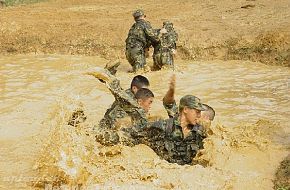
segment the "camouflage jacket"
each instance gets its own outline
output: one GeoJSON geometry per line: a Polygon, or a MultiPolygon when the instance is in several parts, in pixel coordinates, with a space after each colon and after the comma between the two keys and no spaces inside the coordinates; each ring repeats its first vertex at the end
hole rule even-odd
{"type": "MultiPolygon", "coordinates": [[[[148,122],[145,113],[143,109],[138,106],[137,102],[133,99],[121,88],[119,84],[119,80],[115,79],[110,82],[106,83],[112,94],[114,95],[117,102],[120,102],[120,106],[124,111],[138,122],[137,124],[125,132],[129,132],[131,137],[135,139],[135,143],[144,143],[150,146],[159,156],[163,158],[169,162],[181,164],[192,164],[192,159],[196,154],[198,149],[204,148],[203,147],[202,141],[204,137],[201,132],[202,127],[198,125],[192,125],[188,126],[190,131],[188,136],[184,137],[180,123],[179,118],[179,114],[177,113],[172,117],[168,119],[164,120],[164,119],[153,122],[148,122]]],[[[175,108],[168,106],[168,110],[174,110],[175,108]]],[[[177,107],[175,102],[173,106],[177,107]]],[[[171,111],[172,114],[175,111],[171,111]]]]}
{"type": "MultiPolygon", "coordinates": [[[[100,122],[99,126],[102,127],[110,128],[114,129],[115,126],[114,125],[118,119],[124,118],[127,114],[123,108],[122,107],[122,102],[115,100],[111,106],[111,107],[107,109],[105,114],[103,118],[100,121],[100,122]]],[[[134,94],[132,93],[131,89],[128,89],[125,91],[128,95],[128,97],[134,100],[135,100],[134,94]]]]}
{"type": "Polygon", "coordinates": [[[149,48],[152,42],[156,43],[160,40],[154,29],[152,27],[150,23],[149,22],[142,19],[139,20],[138,20],[134,23],[129,31],[128,36],[126,40],[126,48],[131,47],[131,48],[134,47],[138,46],[144,48],[149,48]]]}
{"type": "Polygon", "coordinates": [[[179,114],[178,106],[177,105],[175,101],[172,103],[164,103],[163,101],[163,105],[166,110],[169,117],[169,118],[173,118],[175,116],[179,114]]]}
{"type": "Polygon", "coordinates": [[[202,127],[199,125],[192,125],[188,126],[190,129],[189,135],[185,137],[183,134],[182,129],[180,124],[179,115],[177,115],[172,118],[166,120],[162,120],[151,123],[147,126],[147,131],[152,129],[152,128],[161,130],[158,132],[154,131],[154,134],[148,132],[147,134],[151,140],[149,141],[149,145],[159,156],[172,163],[176,163],[182,165],[187,164],[191,164],[193,158],[196,154],[198,150],[203,148],[203,143],[202,141],[205,137],[202,132],[202,127]]]}
{"type": "MultiPolygon", "coordinates": [[[[160,40],[157,44],[156,42],[152,42],[152,44],[154,48],[154,53],[164,52],[167,51],[171,51],[172,49],[176,49],[176,42],[178,39],[178,35],[173,29],[172,31],[168,31],[167,33],[161,35],[160,40]]],[[[158,29],[156,33],[159,34],[160,29],[159,31],[158,29]]]]}
{"type": "Polygon", "coordinates": [[[131,136],[136,139],[136,144],[141,143],[146,144],[152,148],[159,156],[172,163],[177,163],[181,165],[187,164],[191,164],[193,158],[196,154],[198,150],[203,148],[203,140],[205,136],[203,132],[203,127],[197,124],[195,125],[189,125],[188,127],[190,130],[189,135],[185,137],[182,131],[181,125],[180,123],[178,110],[175,102],[171,104],[164,105],[167,111],[170,118],[168,119],[162,119],[154,122],[140,123],[134,127],[135,131],[131,130],[131,136]]]}
{"type": "Polygon", "coordinates": [[[123,90],[120,85],[120,81],[114,77],[112,76],[111,75],[112,79],[109,83],[106,84],[108,88],[114,96],[115,100],[111,107],[107,110],[105,114],[103,119],[101,120],[99,124],[100,128],[109,128],[114,129],[115,127],[114,123],[115,124],[117,120],[123,118],[128,115],[130,116],[133,124],[138,123],[143,123],[141,124],[147,123],[145,111],[141,108],[139,106],[134,95],[131,90],[132,89],[123,90]]]}

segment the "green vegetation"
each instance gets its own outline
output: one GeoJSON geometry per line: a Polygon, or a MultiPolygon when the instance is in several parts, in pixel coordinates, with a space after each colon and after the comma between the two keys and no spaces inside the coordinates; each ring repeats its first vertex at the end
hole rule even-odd
{"type": "Polygon", "coordinates": [[[12,6],[22,4],[28,4],[42,2],[46,0],[4,0],[6,6],[12,6]]]}

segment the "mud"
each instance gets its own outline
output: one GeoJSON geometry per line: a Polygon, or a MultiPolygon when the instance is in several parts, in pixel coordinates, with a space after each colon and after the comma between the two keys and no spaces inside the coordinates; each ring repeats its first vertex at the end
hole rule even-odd
{"type": "Polygon", "coordinates": [[[274,161],[271,155],[275,156],[280,155],[281,146],[278,146],[271,140],[276,132],[280,133],[281,127],[269,121],[261,120],[251,125],[245,125],[228,128],[218,124],[212,128],[213,134],[205,140],[205,149],[201,151],[195,159],[195,166],[180,166],[176,164],[171,164],[163,160],[154,153],[150,148],[145,145],[138,145],[133,147],[129,147],[121,145],[110,147],[105,147],[95,143],[93,134],[88,136],[85,130],[87,123],[77,128],[73,128],[63,123],[64,119],[63,116],[70,112],[69,108],[65,105],[57,105],[63,108],[52,119],[54,126],[50,134],[50,142],[40,154],[41,159],[39,159],[34,167],[38,170],[40,176],[49,174],[55,177],[53,181],[40,181],[32,185],[35,187],[44,188],[48,186],[56,188],[65,185],[74,187],[78,186],[84,189],[104,188],[123,189],[130,187],[139,188],[166,189],[188,189],[193,187],[197,187],[201,189],[242,189],[246,188],[265,189],[271,189],[271,181],[261,183],[270,173],[269,163],[274,161]]]}
{"type": "Polygon", "coordinates": [[[274,183],[274,189],[280,190],[282,189],[289,190],[290,188],[290,155],[288,155],[281,163],[278,169],[277,168],[276,177],[274,183]]]}
{"type": "MultiPolygon", "coordinates": [[[[289,68],[280,66],[289,66],[289,44],[290,8],[289,1],[283,0],[275,2],[269,0],[249,1],[184,1],[180,2],[169,0],[165,2],[147,1],[130,2],[123,0],[96,1],[90,0],[78,1],[59,0],[27,5],[0,8],[0,136],[0,189],[50,189],[59,187],[68,188],[99,189],[260,189],[284,188],[287,183],[287,161],[282,161],[289,154],[290,142],[289,68]],[[130,66],[124,58],[124,40],[132,23],[131,12],[138,7],[145,10],[148,18],[154,27],[161,27],[163,20],[172,20],[179,35],[178,48],[175,71],[165,70],[143,73],[151,82],[150,87],[155,95],[155,101],[150,114],[150,118],[167,118],[161,100],[167,89],[169,78],[174,72],[177,78],[177,100],[185,94],[194,94],[216,109],[217,115],[212,127],[212,133],[204,142],[205,149],[194,159],[195,166],[182,166],[169,163],[162,159],[151,149],[143,144],[132,147],[120,145],[109,147],[105,147],[95,142],[94,136],[88,133],[101,118],[114,99],[105,86],[93,78],[83,74],[95,67],[109,67],[112,60],[118,59],[120,63],[117,74],[123,87],[127,88],[134,74],[128,72],[130,66]],[[260,64],[257,60],[270,65],[260,64]],[[240,61],[229,61],[236,58],[240,61]]],[[[130,122],[125,119],[120,125],[126,125],[130,122]]],[[[152,59],[147,60],[152,66],[152,59]]]]}
{"type": "MultiPolygon", "coordinates": [[[[281,162],[289,153],[289,86],[289,69],[284,67],[268,66],[260,63],[248,62],[224,62],[220,61],[204,62],[176,62],[178,66],[175,73],[177,80],[177,101],[185,94],[194,94],[216,109],[217,113],[215,121],[212,125],[212,135],[205,140],[205,148],[194,161],[198,164],[191,166],[180,166],[176,164],[171,164],[163,160],[146,145],[140,145],[132,147],[120,145],[112,147],[105,147],[96,143],[94,137],[87,133],[101,118],[114,99],[105,86],[93,77],[83,74],[97,66],[104,67],[109,61],[99,57],[49,55],[15,55],[0,57],[1,65],[1,92],[0,139],[1,143],[0,162],[0,187],[6,189],[39,189],[63,186],[80,187],[84,189],[149,189],[190,189],[194,187],[201,189],[273,189],[274,185],[275,173],[281,162]],[[82,108],[86,117],[85,122],[74,126],[68,125],[68,121],[74,111],[82,108]]],[[[169,69],[155,72],[142,73],[151,81],[151,88],[155,95],[155,100],[150,113],[151,117],[167,118],[166,113],[162,106],[161,100],[167,89],[169,77],[173,74],[169,69]]],[[[127,72],[129,65],[125,60],[120,60],[117,77],[121,79],[121,84],[124,88],[128,87],[134,74],[127,72]]]]}
{"type": "Polygon", "coordinates": [[[137,7],[146,10],[147,18],[155,28],[161,27],[163,20],[172,20],[179,35],[177,59],[204,60],[222,59],[227,60],[246,60],[257,61],[269,64],[275,64],[289,66],[290,12],[289,0],[282,0],[274,3],[268,0],[253,1],[249,2],[243,0],[233,1],[227,0],[222,3],[218,0],[212,1],[188,1],[178,2],[171,0],[164,2],[148,1],[132,2],[111,0],[106,2],[89,0],[83,1],[51,1],[24,6],[1,8],[0,29],[0,54],[34,53],[81,55],[99,55],[108,59],[124,58],[124,46],[127,33],[133,22],[131,12],[137,7]]]}

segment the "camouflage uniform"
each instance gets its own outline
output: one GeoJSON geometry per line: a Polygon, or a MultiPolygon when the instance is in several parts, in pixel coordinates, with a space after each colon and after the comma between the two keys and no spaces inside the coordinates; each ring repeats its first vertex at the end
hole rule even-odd
{"type": "MultiPolygon", "coordinates": [[[[115,124],[117,120],[123,118],[128,115],[124,110],[122,107],[122,106],[119,101],[115,100],[109,109],[107,109],[106,114],[105,112],[104,118],[100,120],[99,127],[108,128],[116,129],[114,124],[115,124]]],[[[126,91],[125,89],[125,93],[127,93],[129,98],[136,101],[135,97],[131,89],[127,89],[126,91]]]]}
{"type": "Polygon", "coordinates": [[[73,127],[77,126],[82,123],[85,122],[86,118],[87,119],[86,115],[85,115],[83,110],[80,108],[79,108],[75,110],[72,114],[70,118],[69,117],[68,125],[75,126],[73,127]]]}
{"type": "Polygon", "coordinates": [[[198,125],[189,125],[190,132],[188,136],[184,137],[180,123],[178,109],[176,103],[164,104],[170,118],[165,120],[161,120],[153,122],[144,122],[137,125],[130,129],[127,133],[130,132],[131,138],[135,139],[135,144],[143,143],[149,146],[155,151],[157,155],[171,163],[176,163],[182,165],[187,164],[191,164],[193,158],[196,154],[198,150],[203,148],[203,139],[206,137],[202,126],[198,125]]]}
{"type": "Polygon", "coordinates": [[[138,106],[137,102],[133,94],[129,88],[125,92],[120,86],[120,81],[112,75],[106,69],[101,72],[90,73],[97,78],[102,82],[105,82],[108,88],[115,97],[115,101],[111,107],[106,112],[104,118],[100,121],[99,126],[95,126],[93,130],[96,136],[96,140],[102,144],[107,145],[112,145],[117,144],[120,140],[115,125],[114,125],[117,119],[123,118],[128,114],[131,118],[133,123],[140,123],[144,125],[147,121],[146,118],[146,114],[144,110],[138,106]]]}
{"type": "MultiPolygon", "coordinates": [[[[178,111],[174,112],[177,108],[176,103],[166,105],[166,109],[171,111],[169,113],[175,115],[171,118],[164,120],[160,120],[153,122],[148,122],[144,110],[138,106],[136,101],[131,98],[128,94],[121,89],[119,82],[115,77],[107,75],[114,79],[106,79],[106,85],[114,96],[117,102],[120,102],[120,106],[124,111],[138,122],[137,124],[130,128],[123,129],[122,131],[133,140],[132,143],[135,144],[144,143],[151,147],[159,156],[172,163],[185,164],[192,164],[192,159],[196,154],[199,149],[203,148],[202,140],[205,138],[202,132],[202,127],[198,125],[189,125],[190,132],[188,136],[184,137],[180,123],[178,111]]],[[[114,129],[99,130],[96,136],[97,140],[103,144],[108,145],[112,145],[117,143],[120,141],[118,133],[114,129]]]]}
{"type": "MultiPolygon", "coordinates": [[[[128,61],[132,66],[134,72],[140,69],[143,69],[146,64],[145,53],[145,49],[150,47],[151,46],[151,42],[157,43],[159,40],[159,38],[149,22],[143,19],[137,19],[135,23],[134,23],[129,31],[128,36],[126,40],[126,57],[128,61]]],[[[144,13],[142,10],[138,10],[133,13],[134,18],[144,15],[144,13]]]]}
{"type": "Polygon", "coordinates": [[[138,122],[137,124],[130,128],[123,129],[127,137],[128,135],[131,139],[130,143],[135,144],[143,143],[149,146],[162,158],[172,163],[177,163],[181,165],[187,164],[191,164],[193,158],[196,154],[198,150],[203,148],[203,140],[206,136],[204,134],[202,126],[198,125],[199,124],[187,126],[190,130],[188,137],[184,137],[179,119],[179,115],[176,103],[168,104],[164,104],[170,118],[165,120],[163,119],[153,122],[148,122],[143,109],[136,105],[136,101],[130,101],[127,96],[122,95],[122,91],[118,90],[113,90],[116,92],[111,91],[117,99],[126,103],[122,104],[126,106],[125,112],[129,114],[130,116],[135,118],[138,122]]]}
{"type": "Polygon", "coordinates": [[[203,148],[203,140],[206,136],[204,134],[203,127],[197,124],[188,126],[190,130],[189,136],[184,137],[180,123],[178,110],[176,103],[164,105],[167,111],[170,118],[169,119],[156,121],[157,122],[146,123],[146,126],[140,124],[136,126],[136,132],[131,134],[132,138],[136,139],[136,142],[145,144],[152,148],[156,153],[157,155],[171,163],[176,163],[182,165],[187,164],[191,164],[193,158],[196,154],[198,150],[203,148]]]}
{"type": "Polygon", "coordinates": [[[162,120],[158,121],[148,124],[147,131],[145,139],[145,143],[149,146],[162,158],[166,160],[171,163],[176,163],[182,165],[187,164],[191,164],[193,158],[196,154],[198,150],[203,148],[202,140],[205,138],[202,134],[200,130],[201,127],[199,125],[189,126],[190,132],[188,136],[184,137],[180,123],[178,115],[174,117],[166,120],[162,120]],[[150,132],[153,128],[154,133],[150,132]]]}
{"type": "MultiPolygon", "coordinates": [[[[153,43],[154,51],[153,56],[154,66],[154,70],[160,70],[163,66],[167,66],[173,68],[174,66],[173,56],[173,52],[172,51],[176,49],[176,42],[178,39],[178,35],[175,31],[171,22],[167,21],[163,23],[163,27],[167,30],[167,33],[163,34],[162,35],[159,43],[153,43]]],[[[157,33],[159,32],[158,30],[157,33]]]]}

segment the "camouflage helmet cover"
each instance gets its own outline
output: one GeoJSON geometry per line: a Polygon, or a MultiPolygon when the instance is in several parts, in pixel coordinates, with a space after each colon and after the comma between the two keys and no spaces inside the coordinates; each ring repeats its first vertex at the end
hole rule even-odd
{"type": "Polygon", "coordinates": [[[145,15],[143,10],[139,9],[135,11],[134,11],[132,15],[135,19],[140,17],[141,16],[145,15]]]}
{"type": "Polygon", "coordinates": [[[187,107],[191,109],[195,109],[197,110],[204,111],[205,109],[205,108],[201,102],[200,103],[200,99],[192,95],[185,95],[187,96],[183,96],[180,100],[180,102],[179,107],[182,108],[187,107]]]}
{"type": "Polygon", "coordinates": [[[169,21],[164,21],[163,24],[163,28],[164,28],[168,31],[174,30],[173,29],[173,23],[169,21]]]}
{"type": "Polygon", "coordinates": [[[173,25],[173,23],[169,21],[164,21],[163,24],[163,26],[169,25],[173,25]]]}

